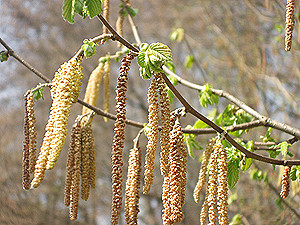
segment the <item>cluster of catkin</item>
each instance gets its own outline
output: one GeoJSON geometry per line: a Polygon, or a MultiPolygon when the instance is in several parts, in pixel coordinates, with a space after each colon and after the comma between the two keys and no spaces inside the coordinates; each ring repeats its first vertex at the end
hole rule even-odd
{"type": "Polygon", "coordinates": [[[95,188],[96,182],[95,175],[96,171],[96,167],[94,139],[93,133],[91,128],[90,119],[86,120],[88,122],[82,123],[82,116],[78,116],[75,124],[73,125],[71,133],[71,139],[68,154],[65,184],[64,201],[65,206],[70,206],[69,215],[71,220],[77,219],[78,213],[78,204],[80,192],[80,180],[81,182],[81,198],[86,201],[89,198],[90,188],[95,188]]]}
{"type": "Polygon", "coordinates": [[[169,149],[167,157],[168,157],[168,167],[165,177],[164,175],[163,192],[162,196],[163,206],[163,217],[162,215],[164,225],[170,225],[182,221],[184,217],[183,210],[183,206],[185,202],[186,177],[187,173],[186,165],[187,161],[187,152],[184,146],[183,139],[183,134],[181,126],[179,120],[180,115],[176,109],[175,113],[173,112],[170,119],[171,128],[169,149]]]}
{"type": "Polygon", "coordinates": [[[285,29],[285,49],[286,51],[290,51],[291,50],[292,40],[292,35],[294,27],[295,21],[295,0],[287,0],[286,7],[286,19],[285,24],[286,22],[285,29]]]}
{"type": "Polygon", "coordinates": [[[287,197],[289,193],[290,186],[290,182],[289,180],[290,176],[291,166],[286,166],[284,169],[282,176],[281,183],[281,190],[280,195],[282,199],[283,197],[283,199],[287,197]]]}
{"type": "MultiPolygon", "coordinates": [[[[51,97],[53,101],[51,106],[49,119],[45,129],[46,131],[37,161],[36,161],[33,180],[31,182],[31,187],[34,188],[38,187],[44,178],[46,169],[53,169],[57,161],[65,141],[67,133],[67,123],[72,103],[75,103],[78,99],[81,84],[82,74],[81,59],[73,58],[61,65],[61,66],[55,74],[53,81],[52,79],[51,97]]],[[[35,165],[32,161],[29,165],[35,165]]],[[[25,119],[25,127],[26,125],[26,117],[25,119]]],[[[29,136],[31,132],[29,129],[29,136]]]]}
{"type": "Polygon", "coordinates": [[[122,59],[121,64],[120,71],[117,84],[116,95],[116,106],[117,118],[115,123],[113,143],[112,150],[112,205],[111,224],[115,225],[118,224],[119,219],[121,210],[122,200],[122,181],[123,153],[125,134],[126,107],[126,97],[127,87],[128,73],[130,68],[131,62],[135,56],[131,54],[129,54],[122,59]]]}
{"type": "Polygon", "coordinates": [[[194,198],[197,203],[200,199],[200,194],[201,190],[205,184],[207,179],[207,169],[208,171],[208,178],[206,190],[206,195],[205,200],[202,206],[200,217],[200,221],[201,225],[206,224],[206,220],[208,216],[209,224],[217,224],[217,219],[220,225],[228,224],[228,187],[227,176],[228,172],[227,163],[227,155],[226,151],[221,142],[220,139],[213,138],[209,142],[203,154],[203,159],[201,169],[199,173],[199,177],[198,182],[194,191],[194,198]]]}
{"type": "Polygon", "coordinates": [[[161,142],[161,154],[160,163],[161,171],[162,175],[167,176],[169,168],[169,146],[171,126],[170,119],[170,103],[167,94],[166,86],[161,73],[157,73],[152,80],[150,86],[148,90],[148,100],[149,106],[148,123],[149,131],[147,135],[148,140],[145,167],[144,180],[143,194],[148,194],[150,190],[151,186],[153,182],[154,172],[154,166],[155,154],[158,143],[158,137],[159,111],[161,112],[161,116],[162,126],[160,144],[161,142]]]}
{"type": "Polygon", "coordinates": [[[30,176],[34,171],[34,169],[36,161],[36,140],[37,136],[36,125],[36,121],[34,109],[34,101],[32,92],[30,90],[26,92],[25,97],[25,108],[24,129],[24,133],[25,139],[23,145],[23,174],[22,179],[23,189],[27,189],[26,190],[30,189],[30,176]]]}

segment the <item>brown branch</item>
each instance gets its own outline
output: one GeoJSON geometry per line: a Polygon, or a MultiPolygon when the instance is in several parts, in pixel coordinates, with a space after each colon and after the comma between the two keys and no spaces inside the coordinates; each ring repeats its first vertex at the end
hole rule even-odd
{"type": "MultiPolygon", "coordinates": [[[[300,130],[296,128],[290,126],[283,123],[281,123],[270,118],[264,116],[259,113],[250,107],[240,100],[225,91],[216,89],[211,89],[212,93],[225,98],[239,107],[257,119],[263,122],[265,127],[271,127],[297,137],[297,139],[300,139],[300,130]]],[[[200,85],[195,84],[184,79],[179,76],[171,71],[165,66],[163,66],[163,70],[170,75],[171,75],[177,79],[179,84],[180,83],[190,88],[201,91],[205,88],[204,87],[200,85]]]]}

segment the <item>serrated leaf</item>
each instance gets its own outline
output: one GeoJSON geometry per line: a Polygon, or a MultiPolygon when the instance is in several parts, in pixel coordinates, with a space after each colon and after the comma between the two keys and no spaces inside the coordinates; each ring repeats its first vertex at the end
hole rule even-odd
{"type": "Polygon", "coordinates": [[[85,7],[84,8],[85,4],[85,1],[83,0],[75,0],[74,9],[75,13],[76,13],[83,17],[84,20],[86,17],[86,10],[84,9],[85,7]]]}
{"type": "Polygon", "coordinates": [[[101,0],[87,0],[86,2],[87,12],[90,17],[91,18],[92,18],[101,13],[102,11],[101,4],[101,0]]]}
{"type": "Polygon", "coordinates": [[[159,43],[153,43],[148,47],[152,50],[156,52],[155,53],[156,57],[160,59],[161,60],[166,61],[164,62],[170,61],[172,60],[171,51],[168,46],[158,42],[159,43]]]}
{"type": "Polygon", "coordinates": [[[291,170],[290,175],[291,180],[294,181],[297,179],[296,172],[297,168],[296,170],[296,166],[292,166],[291,170]]]}
{"type": "Polygon", "coordinates": [[[70,23],[74,23],[75,9],[75,0],[64,0],[63,6],[62,9],[63,12],[62,13],[64,19],[70,23]]]}
{"type": "Polygon", "coordinates": [[[239,163],[238,161],[234,161],[230,160],[228,163],[228,184],[230,189],[232,189],[236,184],[239,179],[239,174],[238,163],[239,163]]]}

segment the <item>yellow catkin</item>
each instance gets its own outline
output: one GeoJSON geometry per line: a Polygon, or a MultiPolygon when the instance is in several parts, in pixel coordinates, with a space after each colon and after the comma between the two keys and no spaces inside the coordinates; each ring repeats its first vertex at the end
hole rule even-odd
{"type": "Polygon", "coordinates": [[[128,54],[124,59],[123,57],[117,84],[116,97],[117,106],[116,104],[117,118],[115,124],[112,151],[112,205],[111,224],[114,225],[118,224],[119,219],[121,210],[122,200],[122,181],[123,153],[125,134],[124,127],[125,129],[126,111],[126,96],[127,88],[128,72],[130,68],[131,62],[135,56],[128,54]]]}
{"type": "Polygon", "coordinates": [[[217,184],[218,168],[218,164],[217,160],[219,155],[219,151],[216,150],[214,146],[213,154],[212,152],[209,170],[208,188],[207,192],[208,198],[208,212],[209,224],[214,225],[218,224],[217,223],[217,199],[218,189],[217,184]]]}
{"type": "MultiPolygon", "coordinates": [[[[98,66],[93,70],[89,78],[89,80],[86,88],[84,100],[87,103],[93,106],[96,106],[98,98],[99,93],[99,89],[103,74],[104,67],[104,63],[100,62],[99,62],[98,66]]],[[[93,112],[92,111],[92,110],[86,107],[83,107],[82,112],[83,115],[87,113],[93,112]]]]}
{"type": "Polygon", "coordinates": [[[125,204],[125,223],[128,224],[137,224],[137,218],[139,210],[139,200],[140,196],[141,168],[141,151],[140,147],[136,146],[134,148],[130,150],[128,165],[128,169],[126,185],[125,204]]]}
{"type": "MultiPolygon", "coordinates": [[[[123,9],[120,9],[118,14],[118,18],[116,24],[116,30],[120,36],[123,36],[123,28],[124,16],[123,9]]],[[[119,41],[118,43],[118,46],[119,48],[123,46],[122,45],[119,41]]]]}
{"type": "Polygon", "coordinates": [[[289,193],[289,187],[290,189],[289,180],[291,168],[291,166],[286,166],[283,173],[282,177],[281,186],[281,190],[280,195],[282,199],[283,197],[283,199],[287,197],[289,193]]]}
{"type": "Polygon", "coordinates": [[[72,128],[71,133],[71,137],[70,144],[68,152],[68,156],[66,168],[65,188],[64,193],[64,204],[67,206],[71,205],[70,204],[71,190],[72,180],[74,176],[74,153],[80,151],[81,147],[81,128],[79,123],[75,123],[72,128]]]}
{"type": "Polygon", "coordinates": [[[37,136],[36,125],[36,121],[34,109],[34,102],[33,95],[31,91],[27,91],[26,96],[27,106],[26,113],[28,117],[29,145],[29,172],[32,173],[34,172],[34,169],[36,161],[36,143],[37,136]]]}
{"type": "Polygon", "coordinates": [[[216,150],[220,151],[219,152],[219,160],[218,167],[219,171],[218,172],[218,206],[219,224],[222,225],[227,225],[229,224],[228,219],[228,184],[227,177],[228,173],[227,160],[227,156],[226,149],[225,149],[220,141],[216,144],[216,150]]]}
{"type": "Polygon", "coordinates": [[[286,51],[290,51],[291,50],[292,40],[292,35],[294,27],[295,21],[295,0],[287,0],[286,7],[286,19],[285,24],[286,22],[285,31],[285,49],[286,51]]]}
{"type": "Polygon", "coordinates": [[[204,202],[203,202],[200,215],[200,225],[204,225],[206,224],[206,220],[208,216],[208,196],[207,194],[204,202]]]}
{"type": "Polygon", "coordinates": [[[202,160],[202,164],[199,173],[198,181],[194,190],[193,196],[196,203],[200,201],[200,194],[203,187],[205,185],[206,179],[207,168],[209,160],[210,159],[213,148],[213,146],[216,140],[216,138],[214,138],[210,140],[203,153],[202,160]]]}
{"type": "Polygon", "coordinates": [[[148,125],[150,130],[149,131],[147,135],[148,140],[145,166],[144,177],[144,183],[143,192],[144,194],[148,194],[150,190],[151,186],[153,182],[154,172],[154,166],[155,154],[157,146],[158,140],[158,131],[159,111],[158,90],[158,84],[156,79],[154,78],[152,81],[148,90],[148,100],[149,106],[148,113],[149,111],[148,118],[148,125]]]}
{"type": "Polygon", "coordinates": [[[71,106],[71,104],[77,101],[79,95],[81,83],[82,75],[82,68],[80,65],[81,61],[75,58],[72,58],[67,62],[62,65],[55,74],[55,76],[52,82],[51,95],[53,102],[50,110],[50,114],[48,122],[46,126],[46,133],[45,133],[42,145],[37,162],[35,167],[34,178],[30,185],[33,187],[38,187],[44,178],[45,173],[45,169],[52,169],[55,165],[64,144],[66,138],[67,132],[67,124],[71,106]]]}
{"type": "Polygon", "coordinates": [[[182,221],[184,216],[182,208],[184,204],[185,195],[186,177],[186,171],[187,153],[184,148],[183,141],[183,134],[178,119],[177,119],[171,132],[170,149],[169,162],[170,160],[170,167],[168,175],[164,180],[163,191],[163,198],[163,224],[173,224],[182,221]]]}
{"type": "MultiPolygon", "coordinates": [[[[105,112],[109,112],[109,108],[110,92],[110,60],[107,60],[104,65],[104,78],[103,76],[104,82],[104,110],[105,112]]],[[[107,117],[103,117],[105,122],[108,122],[108,118],[107,117]]]]}
{"type": "Polygon", "coordinates": [[[161,148],[160,161],[160,165],[161,173],[163,176],[167,176],[169,168],[168,159],[169,147],[170,133],[171,129],[170,120],[170,103],[167,92],[167,88],[165,83],[160,72],[159,74],[155,74],[155,79],[157,80],[158,84],[159,94],[160,100],[159,104],[161,109],[161,115],[162,127],[160,141],[161,148]]]}
{"type": "Polygon", "coordinates": [[[30,174],[29,169],[30,165],[29,154],[29,124],[28,107],[28,103],[27,99],[28,91],[25,95],[25,108],[24,127],[24,134],[25,138],[23,144],[23,158],[22,177],[22,181],[23,189],[27,190],[30,189],[30,174]]]}
{"type": "MultiPolygon", "coordinates": [[[[110,0],[103,0],[103,16],[109,23],[109,12],[110,4],[110,0]]],[[[103,34],[108,34],[108,30],[106,26],[103,25],[103,34]]]]}
{"type": "Polygon", "coordinates": [[[81,198],[86,201],[88,200],[89,196],[89,191],[90,187],[89,183],[90,173],[90,143],[89,136],[87,132],[85,125],[82,130],[81,141],[82,141],[81,152],[81,198]]]}

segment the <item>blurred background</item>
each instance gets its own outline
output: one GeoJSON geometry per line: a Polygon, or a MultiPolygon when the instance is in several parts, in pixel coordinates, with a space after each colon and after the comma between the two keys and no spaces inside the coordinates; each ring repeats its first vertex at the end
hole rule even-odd
{"type": "MultiPolygon", "coordinates": [[[[226,90],[262,114],[295,127],[300,127],[300,73],[299,20],[296,21],[291,52],[284,52],[285,0],[230,0],[226,1],[194,0],[167,0],[163,1],[131,0],[132,6],[140,11],[133,17],[143,43],[161,42],[171,47],[176,73],[186,79],[200,85],[210,83],[214,88],[226,90]],[[170,40],[170,34],[177,28],[184,28],[184,39],[180,42],[170,40]],[[194,62],[191,68],[186,68],[186,58],[193,54],[194,62]]],[[[40,224],[82,224],[103,225],[110,224],[111,182],[111,149],[113,134],[113,121],[105,123],[102,117],[96,115],[93,125],[97,155],[97,185],[87,202],[80,200],[79,220],[71,222],[68,217],[68,211],[63,202],[65,168],[69,136],[54,171],[47,171],[45,180],[40,187],[34,190],[24,191],[21,184],[24,105],[23,94],[42,81],[11,57],[6,63],[0,63],[0,224],[40,224]]],[[[43,1],[33,0],[0,0],[0,37],[22,57],[52,80],[54,72],[78,50],[85,38],[93,37],[102,33],[102,24],[96,19],[82,19],[76,15],[74,25],[69,24],[61,17],[62,0],[43,1]]],[[[278,197],[279,192],[278,181],[279,168],[257,162],[257,166],[267,173],[269,183],[251,179],[249,172],[241,173],[237,187],[230,191],[229,215],[230,219],[239,214],[240,224],[300,224],[300,212],[299,195],[295,191],[283,203],[278,197]]],[[[127,117],[143,123],[147,121],[147,89],[150,81],[140,79],[136,61],[134,61],[129,77],[127,117]]],[[[154,184],[149,195],[141,195],[140,203],[139,224],[154,225],[161,224],[161,191],[162,179],[156,165],[154,184]]],[[[197,181],[200,164],[198,160],[203,151],[197,151],[195,159],[188,157],[188,180],[185,207],[185,218],[181,224],[199,224],[199,217],[203,196],[200,204],[194,203],[192,195],[193,189],[197,181]]],[[[117,44],[109,41],[104,45],[99,45],[95,56],[83,61],[84,75],[81,97],[83,99],[89,75],[98,63],[98,58],[118,51],[117,44]]],[[[51,105],[49,90],[45,88],[45,100],[38,100],[35,107],[38,133],[38,146],[40,146],[51,105]]],[[[221,113],[230,102],[221,98],[219,105],[209,106],[206,110],[199,105],[198,92],[178,84],[178,88],[190,103],[207,116],[214,108],[221,113]]],[[[110,81],[111,89],[110,110],[114,114],[116,80],[120,63],[112,61],[111,77],[110,81]]],[[[126,160],[134,138],[138,132],[137,128],[126,126],[126,136],[124,176],[127,172],[126,160]]],[[[258,128],[248,131],[243,138],[261,141],[260,136],[266,132],[266,128],[258,128]]],[[[120,1],[111,1],[110,22],[114,25],[117,19],[120,1]]],[[[135,42],[128,20],[124,21],[124,37],[131,42],[135,42]]],[[[69,121],[69,128],[82,108],[80,104],[74,104],[69,121]]],[[[213,135],[203,135],[196,138],[203,148],[213,135]]],[[[274,131],[273,136],[277,141],[289,139],[288,135],[274,131]]],[[[290,148],[296,159],[300,159],[299,144],[295,144],[290,148]]],[[[181,121],[184,127],[195,122],[194,118],[189,115],[181,121]]],[[[146,137],[142,136],[141,143],[143,154],[145,154],[146,137]]],[[[103,109],[103,93],[101,89],[98,106],[103,109]]],[[[175,100],[171,108],[181,107],[180,103],[175,100]]],[[[299,3],[295,9],[299,16],[299,3]]],[[[123,211],[120,224],[124,224],[123,211]]]]}

